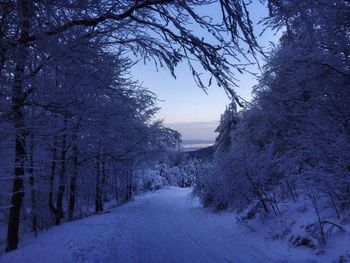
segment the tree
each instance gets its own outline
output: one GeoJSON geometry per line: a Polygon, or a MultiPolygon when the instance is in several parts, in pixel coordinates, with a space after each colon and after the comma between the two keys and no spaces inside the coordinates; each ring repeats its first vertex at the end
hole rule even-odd
{"type": "Polygon", "coordinates": [[[215,150],[218,152],[229,152],[231,149],[233,142],[232,133],[238,123],[239,119],[239,115],[238,115],[236,106],[234,102],[232,102],[226,109],[224,113],[222,114],[219,126],[218,125],[217,129],[214,131],[219,133],[215,141],[215,150]]]}
{"type": "Polygon", "coordinates": [[[227,145],[234,141],[229,152],[217,154],[210,177],[203,180],[199,190],[204,188],[202,196],[203,203],[218,207],[222,202],[234,207],[246,217],[252,218],[258,212],[279,214],[279,201],[289,198],[296,202],[300,198],[306,198],[315,210],[317,217],[317,223],[320,227],[320,244],[325,244],[326,240],[322,231],[324,223],[322,212],[323,208],[332,208],[334,218],[341,217],[349,206],[349,141],[349,86],[350,82],[349,65],[349,5],[348,1],[297,1],[280,0],[269,1],[270,15],[265,20],[266,25],[276,29],[284,28],[284,33],[279,44],[273,47],[268,57],[263,73],[254,89],[254,99],[240,114],[239,122],[231,132],[226,117],[219,127],[221,133],[219,139],[227,145]]]}

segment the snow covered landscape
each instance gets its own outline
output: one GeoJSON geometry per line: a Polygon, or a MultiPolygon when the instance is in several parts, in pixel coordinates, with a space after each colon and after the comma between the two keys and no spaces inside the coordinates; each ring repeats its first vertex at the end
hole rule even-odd
{"type": "Polygon", "coordinates": [[[350,0],[173,0],[0,0],[0,262],[136,262],[190,262],[328,262],[341,263],[350,262],[350,0]]]}
{"type": "MultiPolygon", "coordinates": [[[[21,262],[35,263],[46,262],[128,262],[132,263],[143,262],[193,262],[197,263],[206,262],[309,262],[331,262],[334,258],[332,252],[317,256],[311,251],[301,248],[297,251],[283,242],[267,240],[246,228],[236,225],[233,213],[215,213],[207,209],[203,209],[198,201],[191,196],[191,189],[177,188],[168,188],[140,196],[133,201],[119,208],[109,210],[105,213],[55,227],[41,234],[35,239],[24,240],[21,248],[0,258],[0,262],[8,263],[21,262]]],[[[346,239],[342,238],[342,242],[350,241],[349,234],[346,239]]],[[[343,244],[339,249],[348,249],[347,245],[343,244]]]]}

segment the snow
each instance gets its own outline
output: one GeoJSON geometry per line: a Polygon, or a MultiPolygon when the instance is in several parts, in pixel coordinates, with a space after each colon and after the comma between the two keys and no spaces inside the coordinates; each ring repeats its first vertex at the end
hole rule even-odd
{"type": "Polygon", "coordinates": [[[19,249],[5,255],[0,258],[1,263],[9,262],[13,263],[20,262],[34,263],[47,262],[131,262],[191,262],[195,263],[216,262],[318,262],[310,260],[316,256],[305,249],[299,249],[297,253],[295,248],[288,248],[286,242],[266,240],[260,235],[236,224],[233,213],[215,213],[211,210],[202,208],[197,199],[191,197],[191,189],[187,189],[171,187],[136,197],[135,200],[123,206],[98,215],[53,227],[46,232],[41,234],[34,240],[24,240],[19,249]]]}

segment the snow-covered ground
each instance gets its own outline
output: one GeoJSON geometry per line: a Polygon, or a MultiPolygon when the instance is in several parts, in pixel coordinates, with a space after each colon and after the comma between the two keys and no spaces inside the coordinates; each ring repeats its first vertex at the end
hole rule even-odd
{"type": "MultiPolygon", "coordinates": [[[[301,262],[318,262],[311,251],[301,248],[290,248],[283,241],[266,241],[262,236],[236,224],[232,213],[214,213],[210,210],[201,208],[198,200],[190,198],[191,189],[169,188],[137,197],[136,200],[107,213],[64,224],[50,229],[46,232],[41,234],[34,240],[29,239],[23,242],[18,250],[7,254],[0,258],[0,262],[27,262],[44,263],[57,262],[132,262],[136,263],[143,262],[182,262],[200,263],[209,262],[301,262]]],[[[320,262],[328,262],[324,257],[320,262]]]]}

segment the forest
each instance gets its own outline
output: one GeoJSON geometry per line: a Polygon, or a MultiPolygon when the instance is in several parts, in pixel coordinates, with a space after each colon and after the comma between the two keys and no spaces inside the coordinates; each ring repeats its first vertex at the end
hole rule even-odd
{"type": "Polygon", "coordinates": [[[328,236],[335,230],[345,231],[342,226],[350,222],[349,206],[350,188],[349,182],[350,168],[350,117],[349,24],[349,1],[341,1],[286,1],[285,6],[270,4],[270,16],[264,22],[271,27],[281,27],[285,30],[277,46],[273,47],[268,56],[258,83],[253,89],[254,99],[242,110],[238,111],[235,102],[228,106],[217,129],[219,135],[216,140],[214,158],[208,173],[200,177],[194,191],[201,197],[204,205],[224,209],[231,206],[238,210],[240,220],[245,223],[257,216],[279,215],[288,201],[303,203],[315,211],[317,220],[310,231],[313,239],[292,240],[298,244],[305,242],[310,246],[326,245],[328,236]]]}
{"type": "MultiPolygon", "coordinates": [[[[250,13],[251,0],[120,0],[56,0],[1,0],[0,6],[0,247],[3,253],[17,250],[27,235],[39,236],[54,226],[64,225],[92,215],[107,213],[147,192],[169,187],[190,187],[192,198],[198,198],[203,206],[220,213],[234,213],[232,223],[259,236],[267,225],[275,230],[268,234],[270,242],[284,242],[292,247],[297,255],[304,247],[321,258],[325,253],[327,259],[316,258],[314,262],[328,262],[328,256],[337,262],[350,262],[350,251],[343,247],[332,248],[331,242],[350,241],[350,0],[259,0],[268,10],[268,15],[258,23],[265,29],[281,35],[277,43],[267,48],[261,47],[250,13]],[[159,110],[157,95],[133,77],[131,69],[138,62],[158,68],[164,68],[176,79],[178,65],[186,64],[195,84],[205,92],[216,86],[224,90],[231,101],[222,115],[214,145],[207,151],[189,154],[180,151],[181,133],[167,127],[156,115],[159,110]],[[237,91],[242,74],[250,74],[257,78],[258,84],[254,86],[251,101],[244,100],[237,91]],[[218,16],[207,15],[208,9],[218,9],[218,16]],[[251,72],[251,65],[258,65],[259,73],[251,72]]],[[[132,262],[163,262],[141,259],[132,262]]],[[[198,262],[189,259],[169,262],[198,262]]],[[[254,262],[247,258],[237,262],[254,262]]]]}

